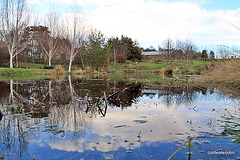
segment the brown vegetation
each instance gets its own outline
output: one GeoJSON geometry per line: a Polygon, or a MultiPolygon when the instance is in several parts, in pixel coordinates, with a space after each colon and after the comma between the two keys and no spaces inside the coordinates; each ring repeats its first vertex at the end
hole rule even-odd
{"type": "Polygon", "coordinates": [[[126,55],[122,53],[120,54],[118,54],[117,58],[119,63],[125,63],[125,62],[127,59],[126,55]]]}
{"type": "Polygon", "coordinates": [[[203,79],[206,81],[214,84],[215,85],[225,86],[229,88],[235,88],[240,89],[240,59],[233,59],[231,60],[226,60],[222,63],[213,67],[209,69],[210,71],[206,74],[207,76],[203,79]]]}

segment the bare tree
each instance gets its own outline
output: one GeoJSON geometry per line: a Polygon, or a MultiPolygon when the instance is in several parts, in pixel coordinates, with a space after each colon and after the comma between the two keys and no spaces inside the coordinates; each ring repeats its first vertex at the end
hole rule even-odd
{"type": "Polygon", "coordinates": [[[168,38],[162,42],[163,50],[164,48],[167,52],[167,60],[168,64],[170,64],[172,60],[172,57],[171,56],[174,49],[174,45],[175,45],[173,40],[169,38],[168,38]]]}
{"type": "Polygon", "coordinates": [[[82,67],[84,68],[83,58],[82,53],[81,53],[84,41],[84,39],[86,35],[86,22],[83,15],[81,13],[78,7],[74,8],[71,17],[67,17],[65,21],[63,22],[65,25],[63,29],[62,35],[64,40],[63,43],[64,46],[63,47],[64,51],[68,54],[69,58],[69,67],[68,72],[71,72],[72,63],[74,59],[77,54],[80,54],[82,61],[82,67]]]}
{"type": "Polygon", "coordinates": [[[13,58],[23,51],[27,46],[29,37],[28,36],[27,41],[23,41],[24,31],[27,26],[28,26],[29,20],[29,16],[27,12],[26,4],[26,0],[4,0],[1,4],[1,27],[0,31],[1,30],[0,34],[3,39],[3,41],[7,47],[10,57],[9,61],[10,63],[10,68],[13,68],[13,58]]]}
{"type": "Polygon", "coordinates": [[[53,10],[48,13],[45,26],[47,27],[49,32],[45,32],[45,33],[39,40],[41,47],[46,55],[47,55],[48,59],[48,65],[51,66],[52,64],[51,62],[54,55],[56,55],[59,43],[59,29],[58,22],[59,20],[58,15],[56,11],[53,10]]]}
{"type": "Polygon", "coordinates": [[[189,57],[193,52],[197,50],[197,47],[192,40],[187,39],[185,40],[177,40],[176,43],[176,48],[180,50],[182,50],[186,57],[187,61],[187,66],[189,66],[189,57]]]}

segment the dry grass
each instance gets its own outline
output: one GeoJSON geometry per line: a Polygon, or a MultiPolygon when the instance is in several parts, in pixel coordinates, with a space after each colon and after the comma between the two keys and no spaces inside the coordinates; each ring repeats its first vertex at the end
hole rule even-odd
{"type": "Polygon", "coordinates": [[[100,74],[100,72],[95,70],[91,73],[94,74],[100,74]]]}
{"type": "Polygon", "coordinates": [[[86,73],[86,71],[81,69],[78,69],[73,72],[76,74],[82,75],[86,73]]]}
{"type": "Polygon", "coordinates": [[[133,65],[128,65],[127,68],[130,69],[143,70],[147,69],[147,66],[143,66],[133,65]]]}
{"type": "Polygon", "coordinates": [[[57,66],[56,66],[54,71],[56,75],[61,75],[65,74],[65,72],[64,68],[60,65],[59,65],[57,66]]]}
{"type": "Polygon", "coordinates": [[[172,75],[174,71],[175,73],[176,71],[176,67],[170,66],[166,67],[165,67],[161,69],[161,73],[163,73],[165,75],[172,75]]]}
{"type": "Polygon", "coordinates": [[[233,60],[228,60],[222,61],[224,62],[220,64],[211,68],[210,71],[205,75],[207,75],[204,80],[205,80],[212,83],[225,86],[232,88],[240,88],[240,59],[231,59],[233,60]]]}
{"type": "Polygon", "coordinates": [[[90,66],[86,66],[85,69],[87,73],[91,73],[91,67],[90,66]]]}
{"type": "Polygon", "coordinates": [[[159,69],[154,69],[156,70],[152,70],[152,73],[161,73],[161,70],[159,69]]]}

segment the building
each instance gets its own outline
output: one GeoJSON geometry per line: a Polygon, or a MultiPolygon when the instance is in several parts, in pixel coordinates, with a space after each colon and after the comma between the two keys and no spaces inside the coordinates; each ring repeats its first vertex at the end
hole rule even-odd
{"type": "Polygon", "coordinates": [[[142,54],[142,59],[146,61],[161,61],[164,57],[165,54],[166,56],[167,52],[166,50],[161,50],[159,51],[143,51],[142,54]]]}

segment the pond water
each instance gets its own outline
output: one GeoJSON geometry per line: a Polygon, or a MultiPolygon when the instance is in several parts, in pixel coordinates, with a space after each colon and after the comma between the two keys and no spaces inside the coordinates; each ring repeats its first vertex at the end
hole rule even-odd
{"type": "Polygon", "coordinates": [[[164,83],[141,83],[135,80],[130,82],[116,79],[98,77],[92,78],[93,77],[73,79],[69,77],[62,80],[15,81],[11,80],[4,82],[0,82],[0,109],[3,115],[0,122],[0,159],[95,159],[121,159],[125,160],[142,159],[167,159],[185,142],[192,137],[202,136],[192,140],[190,145],[186,145],[174,155],[174,159],[238,159],[240,155],[239,151],[240,147],[239,139],[234,139],[234,137],[239,136],[239,117],[240,109],[239,98],[232,98],[231,95],[225,95],[216,89],[210,89],[200,86],[193,86],[187,83],[183,85],[164,83]],[[188,148],[192,146],[191,151],[188,148]]]}

